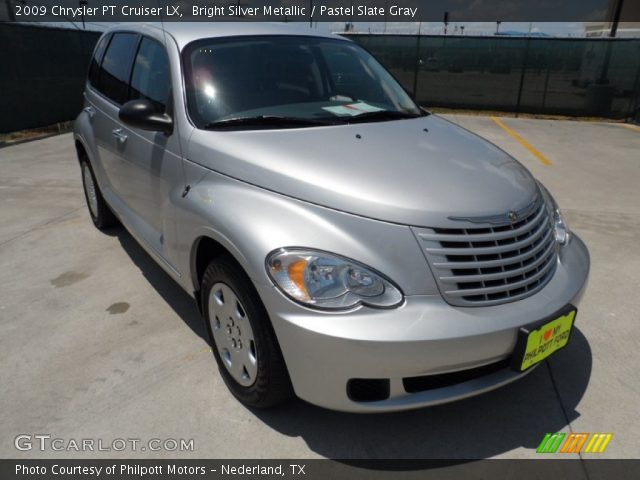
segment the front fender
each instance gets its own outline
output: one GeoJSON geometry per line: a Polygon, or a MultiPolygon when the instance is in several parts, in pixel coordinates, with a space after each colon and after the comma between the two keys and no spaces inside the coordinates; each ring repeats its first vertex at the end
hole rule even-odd
{"type": "Polygon", "coordinates": [[[191,278],[193,290],[197,290],[198,281],[191,265],[193,251],[201,237],[209,237],[218,242],[230,252],[256,284],[271,285],[265,267],[266,256],[277,248],[294,246],[312,248],[332,252],[355,260],[371,267],[393,280],[402,290],[405,295],[439,295],[434,279],[415,239],[408,227],[369,219],[311,204],[266,190],[200,167],[206,171],[179,205],[177,228],[181,253],[181,268],[192,273],[191,278]]]}

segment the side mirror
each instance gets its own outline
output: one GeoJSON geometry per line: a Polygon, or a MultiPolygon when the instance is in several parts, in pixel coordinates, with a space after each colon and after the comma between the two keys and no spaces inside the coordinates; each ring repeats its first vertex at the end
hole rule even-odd
{"type": "Polygon", "coordinates": [[[149,131],[158,131],[169,135],[173,129],[173,120],[167,113],[158,113],[155,108],[152,102],[146,99],[130,100],[122,106],[119,111],[119,119],[130,126],[149,131]]]}

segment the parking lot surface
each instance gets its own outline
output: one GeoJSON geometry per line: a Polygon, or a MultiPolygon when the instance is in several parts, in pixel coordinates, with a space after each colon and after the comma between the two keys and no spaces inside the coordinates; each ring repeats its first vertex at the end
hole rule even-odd
{"type": "Polygon", "coordinates": [[[550,189],[567,215],[570,227],[581,236],[590,249],[592,264],[590,283],[580,309],[570,345],[524,379],[493,392],[448,405],[395,414],[359,415],[327,411],[297,400],[272,411],[251,411],[233,399],[219,376],[194,302],[153,261],[123,228],[104,234],[93,228],[86,209],[71,133],[0,149],[0,456],[6,458],[214,457],[221,458],[532,458],[545,432],[611,432],[614,436],[602,458],[640,457],[640,418],[637,414],[640,391],[640,240],[640,129],[606,123],[446,115],[448,119],[492,141],[518,159],[550,189]],[[13,439],[20,434],[45,434],[64,439],[102,439],[107,446],[115,439],[193,439],[193,451],[156,452],[136,450],[79,453],[72,451],[16,450],[13,439]]]}

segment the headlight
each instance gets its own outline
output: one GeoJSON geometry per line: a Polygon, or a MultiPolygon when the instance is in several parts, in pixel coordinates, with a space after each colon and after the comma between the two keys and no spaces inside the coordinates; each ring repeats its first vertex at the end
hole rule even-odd
{"type": "Polygon", "coordinates": [[[566,221],[557,203],[548,190],[539,181],[538,183],[546,200],[551,207],[553,212],[553,221],[555,237],[558,244],[565,245],[568,243],[570,236],[570,231],[566,221]]]}
{"type": "Polygon", "coordinates": [[[379,274],[356,262],[333,254],[318,251],[298,249],[280,249],[271,253],[266,260],[268,274],[277,286],[289,297],[310,307],[335,310],[352,308],[361,304],[373,307],[386,308],[397,306],[402,302],[403,296],[400,290],[379,274]]]}

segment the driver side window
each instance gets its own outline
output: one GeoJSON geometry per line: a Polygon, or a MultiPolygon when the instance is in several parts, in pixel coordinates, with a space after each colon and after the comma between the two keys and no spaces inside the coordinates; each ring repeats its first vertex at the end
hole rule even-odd
{"type": "Polygon", "coordinates": [[[163,46],[158,42],[145,37],[141,41],[132,72],[129,94],[129,100],[138,99],[145,99],[151,101],[154,105],[158,113],[164,113],[169,105],[171,86],[169,63],[167,55],[163,46]]]}

